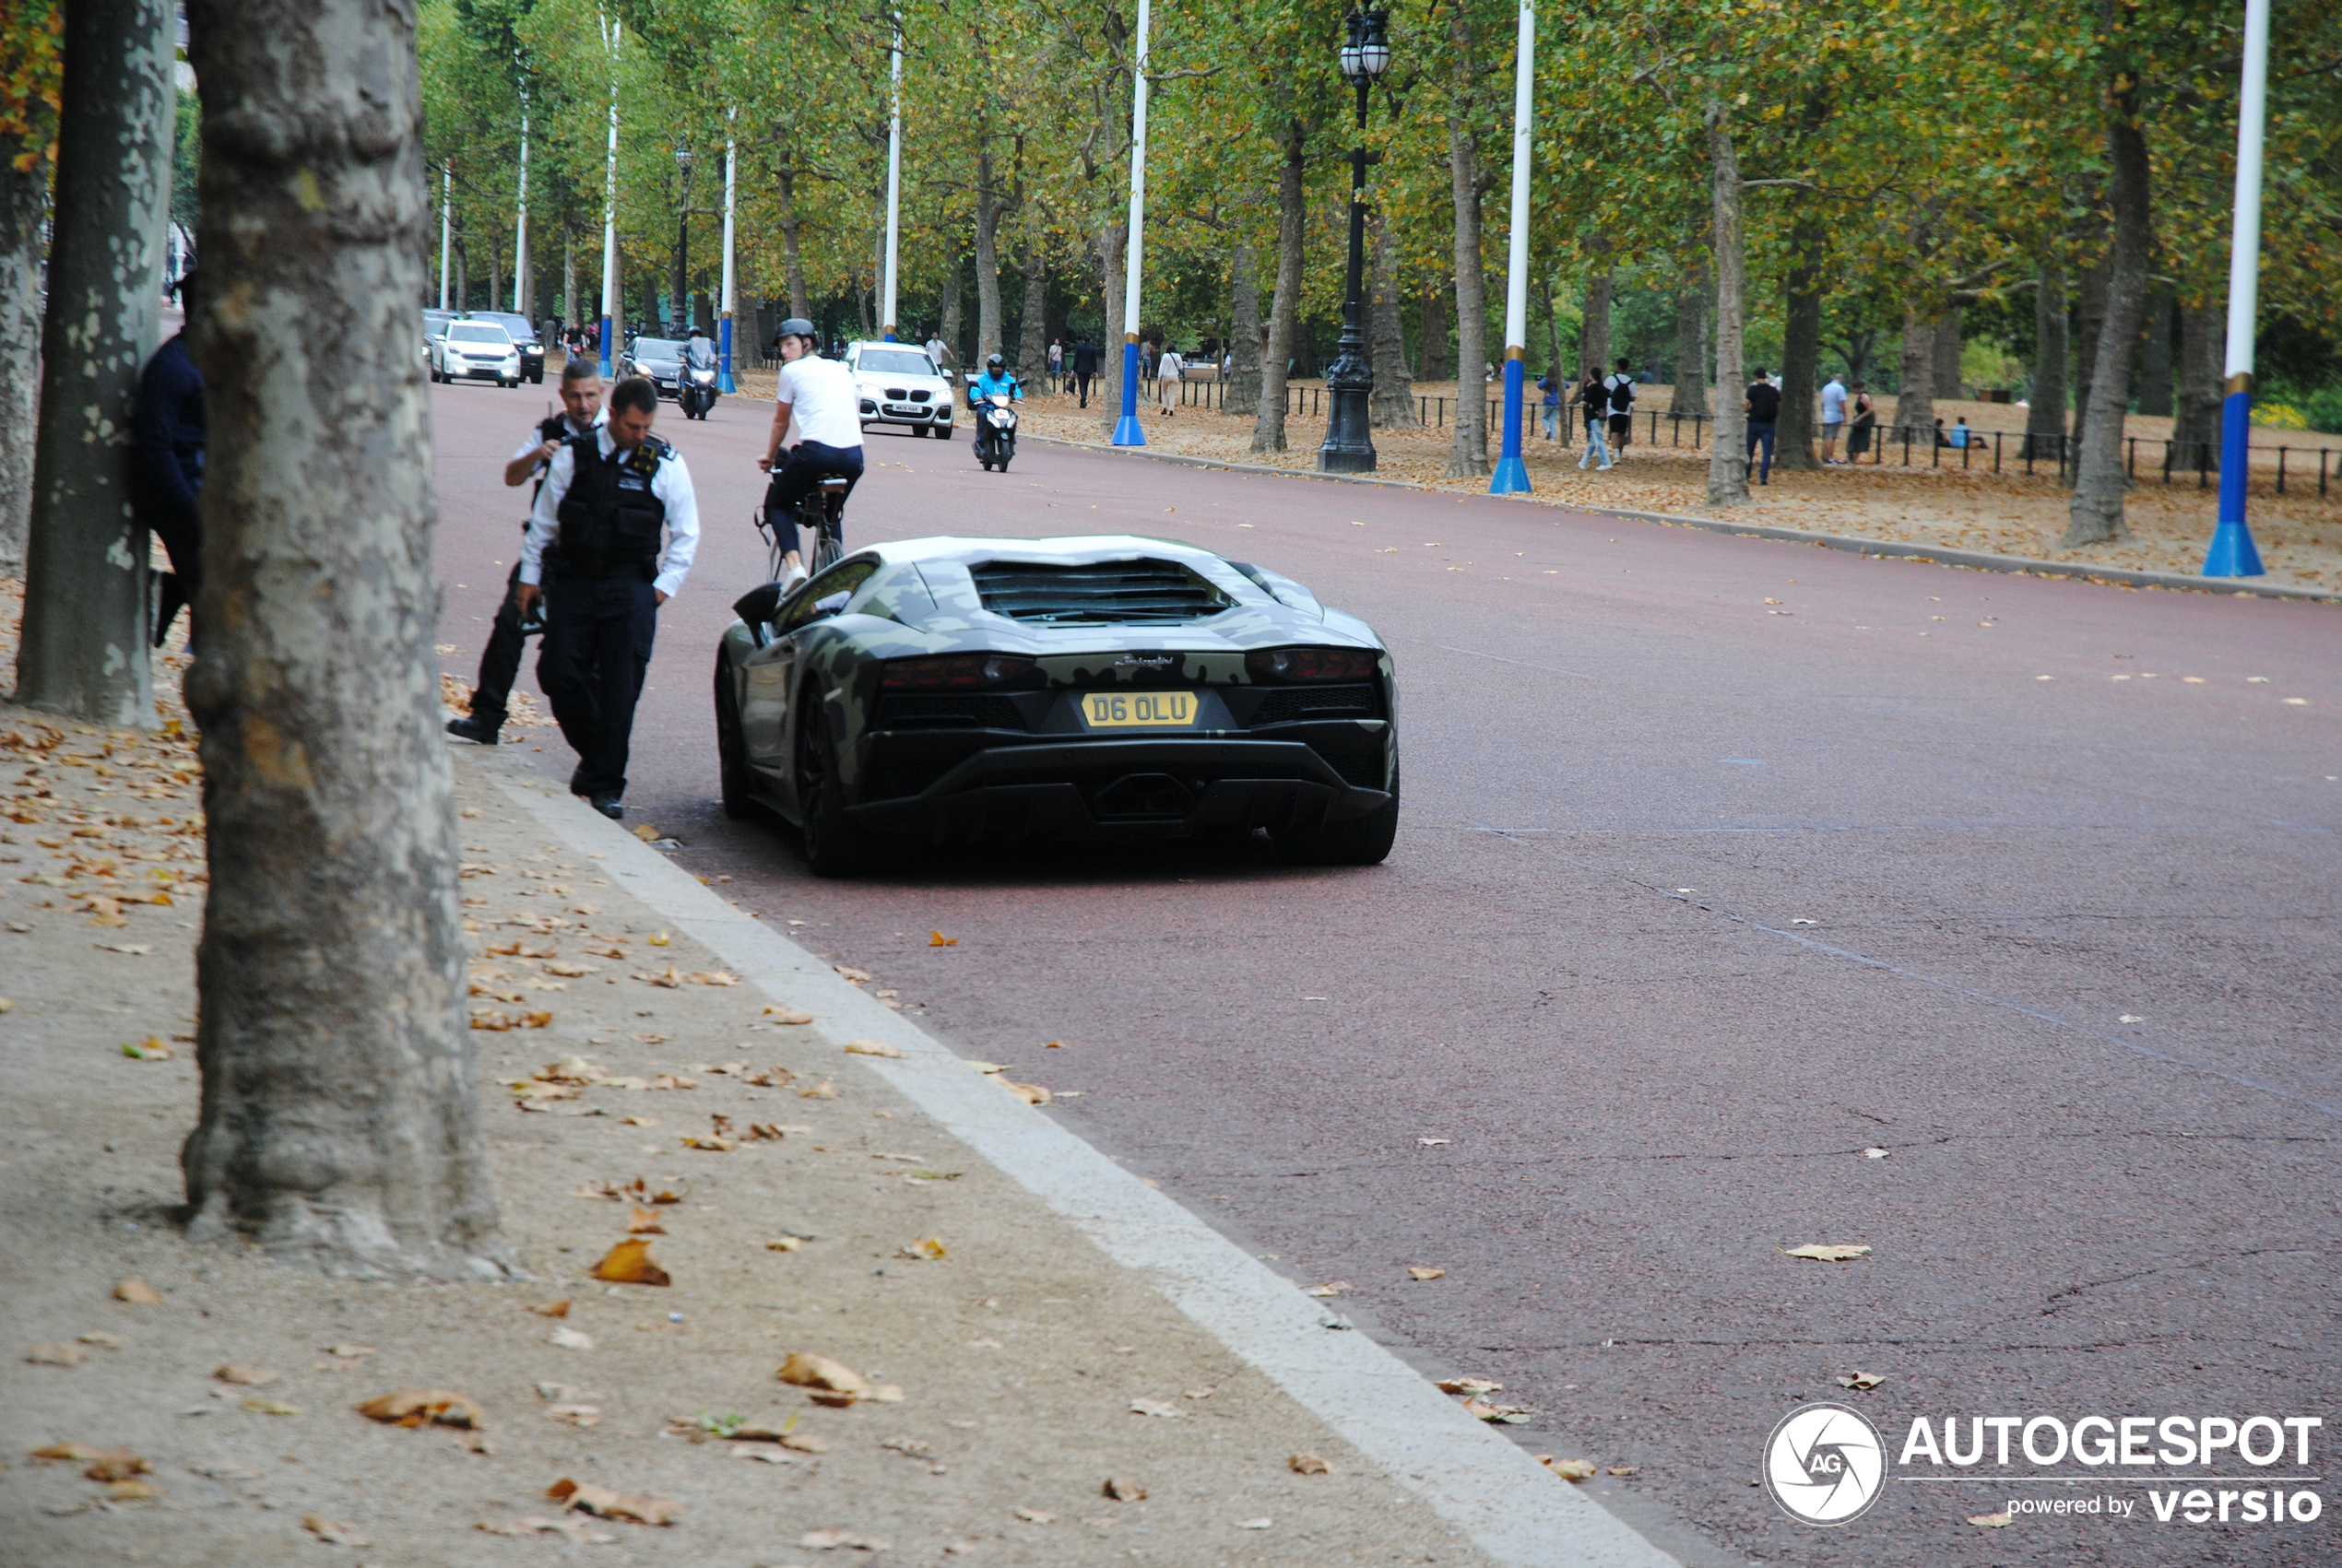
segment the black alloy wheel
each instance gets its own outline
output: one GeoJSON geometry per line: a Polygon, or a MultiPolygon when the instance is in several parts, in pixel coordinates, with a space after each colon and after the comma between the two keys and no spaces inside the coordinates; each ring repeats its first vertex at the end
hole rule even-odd
{"type": "Polygon", "coordinates": [[[752,790],[752,775],[748,761],[733,674],[727,655],[719,648],[715,672],[714,690],[721,805],[727,818],[743,820],[756,815],[759,808],[752,790]]]}

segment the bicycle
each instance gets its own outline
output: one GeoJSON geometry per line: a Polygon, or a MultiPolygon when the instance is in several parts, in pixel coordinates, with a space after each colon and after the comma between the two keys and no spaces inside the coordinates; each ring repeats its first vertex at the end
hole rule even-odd
{"type": "Polygon", "coordinates": [[[793,526],[784,535],[773,529],[761,506],[752,515],[753,524],[768,543],[768,581],[779,581],[783,574],[783,556],[797,548],[797,535],[805,530],[813,530],[817,536],[809,572],[818,573],[844,557],[842,538],[843,508],[851,481],[844,477],[824,477],[799,500],[790,516],[793,526]]]}

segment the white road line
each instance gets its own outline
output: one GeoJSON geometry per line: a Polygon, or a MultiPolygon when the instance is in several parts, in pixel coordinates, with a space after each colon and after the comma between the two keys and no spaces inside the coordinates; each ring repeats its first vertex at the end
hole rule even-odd
{"type": "Polygon", "coordinates": [[[1366,1335],[1328,1326],[1338,1318],[1184,1208],[988,1079],[899,1014],[884,1008],[790,940],[730,905],[656,850],[564,794],[524,760],[481,757],[474,760],[508,797],[581,854],[599,855],[614,884],[652,908],[778,1002],[815,1012],[814,1032],[838,1044],[850,1038],[881,1039],[905,1052],[901,1059],[850,1057],[885,1080],[978,1154],[1045,1201],[1120,1265],[1139,1272],[1162,1295],[1461,1530],[1495,1561],[1520,1568],[1680,1568],[1679,1562],[1479,1421],[1366,1335]]]}

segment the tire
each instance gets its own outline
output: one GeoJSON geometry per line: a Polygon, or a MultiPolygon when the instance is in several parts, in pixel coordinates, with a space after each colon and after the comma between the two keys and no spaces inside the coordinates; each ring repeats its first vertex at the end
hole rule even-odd
{"type": "Polygon", "coordinates": [[[1389,803],[1362,819],[1325,824],[1305,831],[1272,832],[1272,837],[1280,857],[1295,864],[1366,866],[1379,864],[1387,858],[1394,844],[1400,805],[1400,774],[1394,761],[1389,803]]]}
{"type": "Polygon", "coordinates": [[[811,571],[818,573],[843,558],[842,546],[834,534],[824,528],[818,533],[811,571]]]}
{"type": "Polygon", "coordinates": [[[936,430],[936,433],[940,439],[948,442],[954,438],[955,426],[947,424],[936,430]]]}
{"type": "Polygon", "coordinates": [[[831,740],[826,716],[816,706],[809,723],[800,724],[797,784],[801,816],[800,833],[806,861],[816,877],[830,878],[851,876],[867,867],[872,856],[868,835],[846,819],[838,794],[835,749],[831,740]]]}
{"type": "Polygon", "coordinates": [[[748,762],[733,675],[727,656],[719,647],[715,671],[714,690],[721,806],[727,817],[740,820],[756,816],[758,809],[752,788],[752,775],[748,762]]]}
{"type": "Polygon", "coordinates": [[[998,460],[998,471],[1004,474],[1008,471],[1011,454],[1000,456],[998,460]]]}

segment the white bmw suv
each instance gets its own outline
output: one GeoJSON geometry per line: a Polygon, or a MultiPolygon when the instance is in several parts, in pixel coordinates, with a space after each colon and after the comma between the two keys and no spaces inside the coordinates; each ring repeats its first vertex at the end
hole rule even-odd
{"type": "Polygon", "coordinates": [[[915,344],[859,340],[846,345],[844,361],[854,373],[858,387],[860,422],[866,432],[872,425],[907,427],[913,434],[952,439],[954,413],[954,380],[939,368],[923,348],[915,344]]]}
{"type": "Polygon", "coordinates": [[[503,325],[488,321],[455,320],[447,323],[441,336],[431,339],[431,378],[443,383],[471,379],[491,379],[502,387],[518,387],[523,374],[520,350],[503,325]]]}

